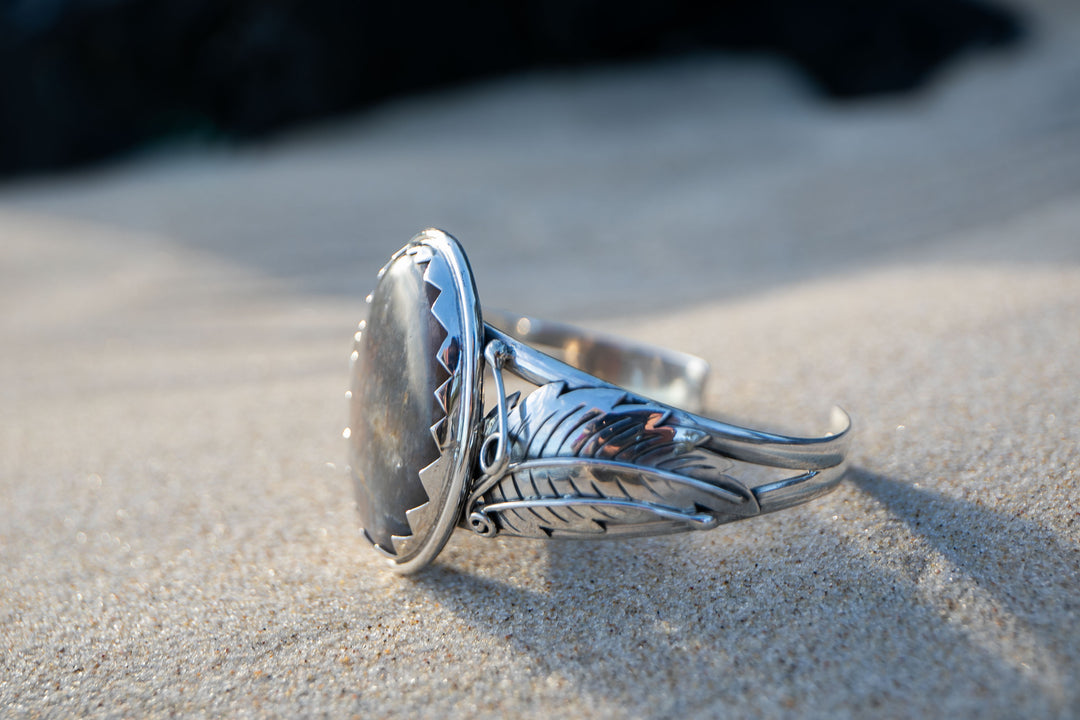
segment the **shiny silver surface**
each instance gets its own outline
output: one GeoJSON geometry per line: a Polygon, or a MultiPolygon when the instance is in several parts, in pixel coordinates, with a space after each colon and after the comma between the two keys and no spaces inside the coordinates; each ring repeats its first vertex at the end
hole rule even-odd
{"type": "MultiPolygon", "coordinates": [[[[486,473],[475,486],[466,509],[468,526],[484,537],[502,534],[541,538],[563,536],[586,538],[616,535],[649,535],[704,529],[800,504],[830,491],[843,476],[851,422],[845,412],[834,407],[830,431],[816,438],[791,437],[732,425],[682,410],[634,393],[533,349],[488,325],[487,342],[501,345],[501,367],[540,387],[508,411],[508,458],[502,473],[486,473]],[[802,471],[753,487],[737,478],[740,463],[802,471]]],[[[638,377],[641,392],[670,397],[669,383],[681,392],[691,384],[671,372],[674,363],[657,363],[664,371],[638,377]]],[[[615,352],[604,360],[602,370],[608,378],[625,378],[629,372],[617,362],[623,356],[615,352]]],[[[628,352],[633,369],[641,366],[645,351],[639,344],[628,352]]],[[[500,431],[490,417],[484,432],[489,439],[500,431]]],[[[699,365],[687,362],[696,373],[699,365]]]]}
{"type": "MultiPolygon", "coordinates": [[[[707,529],[807,502],[833,489],[843,476],[850,435],[850,418],[835,407],[830,429],[820,437],[792,437],[725,423],[700,415],[708,365],[700,358],[523,316],[491,311],[483,324],[469,265],[456,239],[429,228],[401,251],[425,262],[425,281],[440,291],[430,311],[447,336],[436,357],[450,376],[440,387],[428,387],[447,414],[430,428],[440,456],[417,472],[428,499],[406,512],[410,532],[393,536],[391,549],[375,543],[401,572],[415,572],[435,558],[457,523],[486,538],[501,534],[535,538],[639,536],[707,529]],[[517,393],[507,396],[502,378],[507,371],[538,387],[522,399],[517,393]],[[752,483],[750,467],[776,469],[783,477],[752,483]],[[482,390],[494,394],[494,409],[482,419],[482,390]],[[493,386],[481,389],[484,364],[493,372],[493,386]]],[[[382,382],[395,387],[402,368],[378,368],[382,382]]],[[[366,463],[369,468],[387,467],[384,458],[366,463]]],[[[380,393],[367,393],[364,402],[380,402],[380,393]]],[[[376,508],[366,507],[361,514],[369,518],[376,508]]],[[[360,491],[359,502],[373,502],[360,491]]],[[[354,453],[353,464],[366,464],[354,453]]],[[[405,464],[419,465],[413,456],[405,464]]]]}

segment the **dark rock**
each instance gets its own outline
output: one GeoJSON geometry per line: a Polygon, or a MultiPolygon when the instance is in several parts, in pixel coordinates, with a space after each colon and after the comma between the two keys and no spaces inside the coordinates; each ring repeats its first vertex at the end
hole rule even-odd
{"type": "Polygon", "coordinates": [[[564,66],[677,53],[735,49],[774,53],[798,64],[826,94],[844,97],[911,89],[926,81],[941,64],[969,47],[1003,44],[1017,37],[1020,24],[1013,13],[979,0],[750,0],[652,0],[630,3],[609,0],[423,1],[407,3],[331,0],[299,2],[252,0],[33,0],[0,4],[0,174],[56,168],[94,160],[168,138],[243,138],[257,136],[309,120],[350,111],[392,95],[526,68],[564,66]]]}

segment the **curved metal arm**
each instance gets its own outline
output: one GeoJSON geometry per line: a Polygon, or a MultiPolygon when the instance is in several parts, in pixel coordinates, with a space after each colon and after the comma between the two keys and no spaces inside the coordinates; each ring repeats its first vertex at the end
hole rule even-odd
{"type": "Polygon", "coordinates": [[[564,324],[486,308],[483,315],[487,325],[512,338],[531,346],[544,348],[560,360],[590,375],[594,385],[596,378],[631,391],[692,412],[704,410],[704,391],[710,368],[706,361],[696,356],[587,330],[564,324]]]}

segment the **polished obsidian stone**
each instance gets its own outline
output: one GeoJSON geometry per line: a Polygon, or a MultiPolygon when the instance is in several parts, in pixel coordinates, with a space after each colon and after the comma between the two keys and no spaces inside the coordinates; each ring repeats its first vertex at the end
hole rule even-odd
{"type": "Polygon", "coordinates": [[[433,317],[429,308],[438,291],[423,281],[423,268],[411,255],[402,255],[387,268],[372,295],[367,323],[357,344],[352,376],[349,435],[350,461],[361,523],[370,540],[389,552],[395,551],[390,536],[422,534],[427,528],[410,528],[405,513],[429,500],[417,473],[440,456],[429,428],[444,415],[434,396],[435,389],[448,377],[435,356],[447,333],[433,317]]]}

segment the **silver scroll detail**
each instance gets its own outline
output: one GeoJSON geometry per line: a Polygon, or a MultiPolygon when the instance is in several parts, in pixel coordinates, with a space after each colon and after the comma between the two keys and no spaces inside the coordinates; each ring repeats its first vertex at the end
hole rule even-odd
{"type": "MultiPolygon", "coordinates": [[[[466,506],[465,520],[474,532],[486,536],[500,534],[539,538],[650,535],[713,528],[719,524],[756,515],[761,511],[751,489],[725,473],[733,462],[700,446],[709,438],[703,430],[674,424],[671,409],[613,387],[579,387],[570,389],[565,382],[551,382],[540,387],[517,405],[514,398],[505,399],[507,437],[497,444],[506,452],[502,462],[480,462],[486,473],[478,480],[466,506]]],[[[488,438],[499,436],[498,408],[486,420],[488,438]]],[[[482,453],[490,452],[495,443],[485,443],[482,453]]]]}

